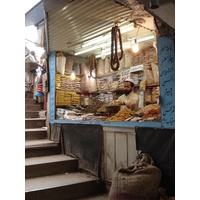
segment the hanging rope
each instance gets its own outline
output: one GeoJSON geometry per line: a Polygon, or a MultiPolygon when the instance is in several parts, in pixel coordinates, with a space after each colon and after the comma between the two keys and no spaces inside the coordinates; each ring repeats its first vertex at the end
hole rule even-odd
{"type": "Polygon", "coordinates": [[[90,71],[90,76],[94,78],[97,78],[93,76],[92,71],[93,69],[95,71],[95,75],[97,76],[97,72],[96,67],[97,63],[96,58],[93,54],[91,55],[89,55],[88,58],[88,63],[90,71]]]}
{"type": "Polygon", "coordinates": [[[111,29],[111,68],[113,71],[117,71],[119,68],[119,64],[120,66],[119,62],[123,57],[124,53],[123,48],[122,39],[119,27],[117,26],[116,26],[111,29]],[[118,52],[118,38],[119,40],[120,47],[121,53],[121,55],[119,59],[118,52]],[[113,54],[115,50],[115,54],[113,56],[113,54]],[[116,64],[116,67],[113,66],[116,64]]]}

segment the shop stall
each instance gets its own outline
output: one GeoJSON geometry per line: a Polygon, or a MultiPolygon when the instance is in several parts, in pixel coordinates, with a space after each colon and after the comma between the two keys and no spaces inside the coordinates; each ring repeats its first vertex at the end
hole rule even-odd
{"type": "MultiPolygon", "coordinates": [[[[152,34],[152,30],[146,35],[154,37],[148,41],[148,45],[144,45],[138,53],[134,53],[130,45],[126,47],[130,43],[128,35],[122,37],[122,45],[125,50],[120,49],[120,53],[106,54],[106,49],[100,47],[99,50],[95,49],[99,44],[90,45],[90,51],[85,53],[80,51],[83,46],[89,43],[95,38],[102,36],[106,36],[117,23],[123,33],[123,25],[127,23],[129,28],[135,25],[134,40],[136,45],[136,39],[145,39],[138,35],[144,28],[143,20],[134,17],[134,11],[118,5],[111,1],[97,1],[93,4],[88,5],[86,1],[83,1],[84,5],[80,5],[83,10],[79,9],[79,5],[74,1],[59,6],[57,9],[48,11],[48,37],[49,49],[49,75],[48,112],[50,127],[60,123],[66,155],[71,154],[80,158],[82,167],[85,168],[107,182],[111,182],[113,174],[120,166],[131,164],[135,159],[140,149],[136,149],[136,128],[139,127],[162,130],[167,129],[175,130],[175,66],[174,43],[173,38],[166,36],[160,36],[152,34]],[[118,99],[118,97],[124,93],[124,80],[131,77],[134,81],[134,92],[138,95],[139,100],[137,109],[129,109],[123,110],[119,107],[113,106],[112,102],[118,99]],[[119,56],[117,61],[118,69],[114,71],[112,66],[113,56],[117,54],[119,56]],[[68,9],[68,4],[75,10],[68,10],[68,19],[61,18],[68,9]],[[77,151],[73,147],[73,145],[82,144],[82,142],[87,144],[77,151]],[[107,8],[114,13],[106,12],[99,13],[101,9],[107,8]],[[93,147],[96,140],[96,146],[93,153],[90,147],[93,147]],[[98,20],[92,20],[95,14],[98,16],[98,20]],[[75,22],[69,16],[76,16],[75,22]],[[96,139],[91,141],[90,135],[96,139]],[[75,11],[83,12],[77,15],[75,11]],[[99,11],[92,12],[98,7],[99,11]],[[132,20],[128,17],[133,14],[132,20]],[[66,41],[62,38],[69,38],[66,41]],[[74,22],[74,27],[70,24],[74,22]]],[[[145,14],[143,17],[147,21],[151,18],[145,14]]],[[[110,40],[107,48],[112,48],[110,40]]]]}
{"type": "Polygon", "coordinates": [[[159,97],[160,93],[159,76],[158,63],[156,51],[154,47],[149,48],[144,50],[135,55],[130,51],[125,51],[124,60],[123,59],[124,64],[120,65],[120,70],[116,71],[112,71],[110,64],[110,59],[108,56],[105,60],[99,59],[95,60],[97,64],[95,70],[97,74],[94,78],[90,74],[90,66],[88,66],[88,59],[86,58],[80,62],[79,58],[75,56],[70,56],[66,55],[62,52],[55,52],[55,64],[51,63],[55,77],[54,81],[55,85],[54,104],[55,102],[55,111],[53,120],[80,121],[109,122],[144,122],[148,121],[161,122],[161,113],[159,97]],[[134,81],[134,91],[139,97],[138,108],[133,110],[129,109],[125,110],[120,110],[120,106],[112,106],[114,101],[121,95],[124,93],[124,82],[126,78],[132,78],[134,81]],[[72,73],[76,74],[72,79],[71,75],[72,73]]]}

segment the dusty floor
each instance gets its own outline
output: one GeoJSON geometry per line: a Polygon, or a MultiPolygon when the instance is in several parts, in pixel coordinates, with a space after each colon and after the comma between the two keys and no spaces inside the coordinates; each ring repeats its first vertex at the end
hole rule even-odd
{"type": "Polygon", "coordinates": [[[86,197],[78,199],[76,200],[107,200],[108,198],[108,194],[97,194],[95,195],[86,197]]]}

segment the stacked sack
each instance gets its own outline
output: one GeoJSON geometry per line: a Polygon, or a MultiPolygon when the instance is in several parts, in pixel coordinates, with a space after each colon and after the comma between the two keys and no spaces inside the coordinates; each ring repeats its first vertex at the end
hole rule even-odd
{"type": "Polygon", "coordinates": [[[69,92],[56,90],[56,103],[57,107],[59,105],[71,105],[72,94],[69,92]]]}

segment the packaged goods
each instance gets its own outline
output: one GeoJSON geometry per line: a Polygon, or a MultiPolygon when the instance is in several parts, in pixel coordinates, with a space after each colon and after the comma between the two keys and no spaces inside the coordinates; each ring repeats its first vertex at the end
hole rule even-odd
{"type": "Polygon", "coordinates": [[[123,56],[120,62],[119,70],[126,68],[125,67],[125,56],[123,56]]]}
{"type": "Polygon", "coordinates": [[[66,57],[64,56],[60,56],[56,57],[56,68],[59,73],[64,74],[65,72],[66,57]]]}
{"type": "Polygon", "coordinates": [[[158,64],[152,63],[151,62],[152,71],[154,79],[154,83],[157,84],[159,84],[159,73],[158,64]]]}
{"type": "Polygon", "coordinates": [[[84,105],[89,105],[89,98],[88,94],[85,94],[84,97],[84,105]]]}
{"type": "Polygon", "coordinates": [[[125,69],[126,69],[130,68],[133,64],[133,59],[134,57],[132,51],[126,51],[124,55],[125,65],[125,69]]]}
{"type": "Polygon", "coordinates": [[[104,61],[101,59],[100,58],[97,62],[97,75],[103,75],[104,73],[104,61]]]}
{"type": "Polygon", "coordinates": [[[146,80],[146,83],[147,85],[155,83],[154,82],[154,80],[152,70],[150,65],[146,65],[144,68],[144,76],[146,80]]]}
{"type": "Polygon", "coordinates": [[[93,113],[97,112],[97,111],[104,103],[100,101],[99,101],[97,97],[93,97],[93,105],[89,105],[82,111],[85,113],[93,113]]]}
{"type": "Polygon", "coordinates": [[[72,71],[72,67],[74,62],[73,61],[73,57],[69,56],[66,56],[66,62],[65,69],[65,73],[70,74],[72,71]]]}
{"type": "Polygon", "coordinates": [[[145,91],[146,87],[146,79],[143,79],[140,83],[140,91],[145,91]]]}
{"type": "Polygon", "coordinates": [[[144,105],[144,91],[140,91],[139,94],[139,99],[138,108],[142,108],[144,105]]]}
{"type": "Polygon", "coordinates": [[[157,101],[159,97],[160,93],[159,86],[155,86],[153,87],[152,88],[152,101],[157,101]]]}
{"type": "Polygon", "coordinates": [[[105,65],[104,72],[105,74],[110,72],[111,67],[111,63],[110,59],[106,57],[104,63],[105,61],[105,65]]]}
{"type": "Polygon", "coordinates": [[[81,91],[84,92],[88,93],[89,92],[90,84],[89,78],[87,74],[84,74],[81,79],[81,91]]]}
{"type": "Polygon", "coordinates": [[[80,99],[80,105],[84,105],[84,94],[81,94],[80,99]]]}
{"type": "Polygon", "coordinates": [[[151,88],[148,88],[147,86],[145,93],[145,100],[147,101],[151,101],[152,100],[151,95],[151,88]]]}
{"type": "Polygon", "coordinates": [[[91,94],[89,94],[89,105],[93,105],[93,95],[91,94]]]}
{"type": "Polygon", "coordinates": [[[81,74],[83,75],[91,73],[90,72],[89,67],[84,63],[86,62],[81,62],[80,66],[81,74]]]}

